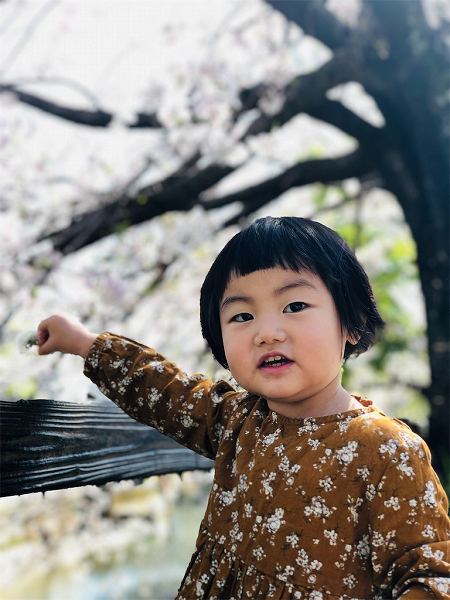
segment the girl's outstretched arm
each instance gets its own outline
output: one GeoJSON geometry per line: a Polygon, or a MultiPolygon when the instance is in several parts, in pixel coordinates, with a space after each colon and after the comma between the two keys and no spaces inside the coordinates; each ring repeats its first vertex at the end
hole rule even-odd
{"type": "Polygon", "coordinates": [[[127,338],[105,332],[99,335],[91,332],[81,323],[66,315],[56,314],[40,322],[37,333],[40,355],[46,355],[57,351],[77,355],[85,359],[84,372],[99,388],[109,398],[134,419],[154,427],[183,445],[210,458],[215,458],[229,418],[242,395],[224,381],[214,382],[199,374],[188,376],[154,350],[127,338]]]}
{"type": "MultiPolygon", "coordinates": [[[[200,374],[187,375],[155,350],[130,339],[110,333],[105,332],[96,337],[86,357],[84,372],[99,388],[101,392],[111,399],[128,414],[135,419],[151,426],[185,446],[210,458],[215,458],[222,439],[228,435],[229,420],[243,415],[237,409],[244,394],[238,392],[225,381],[214,382],[200,374]]],[[[242,413],[247,409],[242,406],[242,413]]]]}

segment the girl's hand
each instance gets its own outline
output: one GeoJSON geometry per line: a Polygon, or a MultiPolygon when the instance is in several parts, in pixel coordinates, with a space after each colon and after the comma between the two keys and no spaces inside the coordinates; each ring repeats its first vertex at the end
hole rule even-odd
{"type": "Polygon", "coordinates": [[[39,324],[37,332],[39,351],[39,355],[46,355],[57,351],[77,355],[86,358],[88,352],[97,335],[92,333],[83,325],[79,322],[63,314],[55,314],[44,320],[39,324]]]}

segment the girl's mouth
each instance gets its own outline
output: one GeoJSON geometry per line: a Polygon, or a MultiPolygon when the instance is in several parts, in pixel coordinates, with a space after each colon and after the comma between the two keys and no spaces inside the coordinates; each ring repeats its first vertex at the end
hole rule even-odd
{"type": "Polygon", "coordinates": [[[260,369],[267,372],[277,372],[285,370],[294,362],[282,355],[273,355],[268,357],[261,361],[258,367],[260,369]]]}

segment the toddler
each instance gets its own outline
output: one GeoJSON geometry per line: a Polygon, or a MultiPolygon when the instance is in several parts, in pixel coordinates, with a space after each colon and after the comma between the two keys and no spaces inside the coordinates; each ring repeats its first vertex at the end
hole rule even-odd
{"type": "Polygon", "coordinates": [[[179,589],[177,599],[300,599],[304,600],[390,598],[413,600],[450,597],[448,500],[430,463],[430,453],[424,441],[399,420],[387,416],[368,400],[345,391],[340,382],[342,364],[350,355],[362,353],[373,344],[377,330],[383,326],[367,276],[351,250],[337,234],[320,223],[296,217],[260,218],[232,238],[217,256],[201,288],[200,311],[202,331],[217,361],[230,371],[241,390],[224,381],[214,382],[199,374],[187,375],[155,350],[124,337],[106,332],[97,335],[63,315],[55,315],[39,323],[39,354],[61,351],[84,357],[84,373],[109,397],[133,418],[155,428],[196,452],[215,460],[215,476],[205,515],[201,523],[195,550],[179,589]]]}

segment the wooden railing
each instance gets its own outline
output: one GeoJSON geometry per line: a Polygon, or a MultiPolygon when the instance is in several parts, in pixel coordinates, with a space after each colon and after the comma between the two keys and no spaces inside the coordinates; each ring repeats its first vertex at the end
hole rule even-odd
{"type": "Polygon", "coordinates": [[[209,470],[214,466],[213,461],[196,454],[149,427],[138,423],[127,415],[112,402],[104,400],[96,400],[80,404],[41,399],[15,401],[0,401],[0,497],[73,487],[91,484],[99,485],[124,479],[140,480],[151,475],[182,472],[192,470],[209,470]]]}

